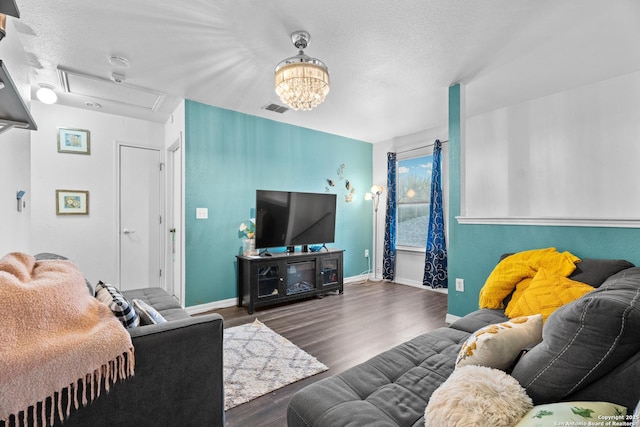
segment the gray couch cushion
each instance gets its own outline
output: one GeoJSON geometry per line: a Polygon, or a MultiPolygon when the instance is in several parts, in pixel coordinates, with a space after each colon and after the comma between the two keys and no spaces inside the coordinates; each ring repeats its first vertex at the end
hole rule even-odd
{"type": "Polygon", "coordinates": [[[609,277],[623,270],[635,266],[630,262],[625,260],[603,259],[584,258],[580,262],[576,264],[576,268],[569,278],[573,280],[588,284],[597,288],[609,277]]]}
{"type": "Polygon", "coordinates": [[[450,325],[451,328],[457,329],[471,334],[488,325],[504,322],[510,320],[504,313],[504,309],[479,309],[457,320],[450,325]]]}
{"type": "Polygon", "coordinates": [[[289,427],[317,425],[330,426],[424,426],[423,414],[431,395],[448,377],[453,371],[456,357],[461,345],[468,338],[469,333],[450,328],[441,328],[422,335],[378,355],[366,362],[349,369],[333,377],[327,378],[306,387],[305,392],[294,395],[289,405],[287,417],[289,427]]]}
{"type": "Polygon", "coordinates": [[[144,301],[149,304],[154,308],[168,321],[187,318],[191,317],[181,306],[177,299],[169,294],[161,288],[153,287],[151,288],[144,288],[122,292],[123,294],[130,302],[134,299],[139,299],[144,301]]]}
{"type": "MultiPolygon", "coordinates": [[[[640,341],[637,334],[640,329],[640,268],[630,268],[616,274],[608,279],[602,286],[577,300],[558,309],[548,319],[543,330],[543,341],[522,357],[513,370],[512,374],[521,384],[536,404],[555,402],[575,393],[608,374],[640,351],[640,341]]],[[[600,398],[604,401],[612,401],[610,392],[604,392],[600,398]]]]}

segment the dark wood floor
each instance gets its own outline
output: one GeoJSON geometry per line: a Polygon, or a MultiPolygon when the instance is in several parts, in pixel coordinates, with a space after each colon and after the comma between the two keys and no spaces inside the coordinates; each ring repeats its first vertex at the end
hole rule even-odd
{"type": "Polygon", "coordinates": [[[286,407],[292,395],[301,388],[318,380],[341,372],[403,342],[416,336],[442,326],[446,326],[447,294],[386,282],[366,282],[345,285],[344,294],[333,293],[319,299],[315,298],[286,305],[258,310],[249,316],[246,309],[233,307],[217,310],[225,319],[225,328],[251,322],[256,318],[291,341],[329,367],[328,371],[292,384],[269,394],[231,409],[226,414],[226,426],[231,427],[249,427],[286,426],[286,407]]]}

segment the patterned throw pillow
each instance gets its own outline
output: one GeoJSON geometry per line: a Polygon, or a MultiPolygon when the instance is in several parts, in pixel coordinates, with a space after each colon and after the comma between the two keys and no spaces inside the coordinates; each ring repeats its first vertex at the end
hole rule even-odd
{"type": "Polygon", "coordinates": [[[155,324],[166,323],[167,321],[160,313],[151,306],[143,301],[139,299],[133,299],[132,301],[133,305],[141,320],[142,325],[148,325],[155,324]]]}
{"type": "Polygon", "coordinates": [[[571,402],[566,402],[538,405],[533,407],[521,420],[515,427],[565,426],[576,425],[574,426],[584,425],[603,426],[608,425],[612,426],[619,425],[617,426],[631,425],[626,416],[627,408],[623,406],[607,402],[579,401],[573,401],[571,402]]]}
{"type": "Polygon", "coordinates": [[[101,281],[99,281],[96,287],[95,297],[101,302],[107,305],[124,326],[126,328],[133,328],[139,326],[140,322],[139,317],[134,308],[116,287],[110,284],[106,284],[101,281]]]}
{"type": "Polygon", "coordinates": [[[532,316],[515,318],[509,321],[484,327],[472,334],[463,345],[456,360],[456,368],[467,365],[477,365],[504,370],[509,369],[523,348],[542,342],[542,315],[538,314],[532,316]]]}
{"type": "Polygon", "coordinates": [[[558,308],[573,301],[594,290],[595,288],[586,284],[553,274],[545,269],[540,269],[536,274],[530,284],[521,294],[518,298],[513,298],[509,303],[505,311],[506,315],[511,318],[541,313],[544,321],[558,308]]]}

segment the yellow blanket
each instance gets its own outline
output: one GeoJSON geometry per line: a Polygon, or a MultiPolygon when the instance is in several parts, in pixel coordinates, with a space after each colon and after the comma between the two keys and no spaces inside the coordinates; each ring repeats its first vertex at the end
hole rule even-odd
{"type": "Polygon", "coordinates": [[[0,300],[3,304],[0,319],[0,421],[7,421],[14,415],[16,422],[24,417],[29,407],[34,407],[34,417],[41,420],[38,425],[53,424],[55,413],[60,420],[70,414],[70,406],[78,407],[97,397],[103,387],[108,391],[110,385],[133,374],[134,352],[129,334],[106,306],[90,296],[80,271],[72,262],[63,260],[36,261],[32,256],[20,253],[10,253],[0,260],[0,300]],[[61,397],[63,393],[71,397],[63,409],[61,397]],[[79,393],[79,384],[86,393],[79,393]],[[50,414],[47,421],[45,414],[50,414]]]}
{"type": "Polygon", "coordinates": [[[567,251],[560,253],[554,248],[546,248],[520,252],[509,256],[504,259],[497,265],[489,276],[480,292],[479,301],[480,308],[498,309],[503,308],[503,301],[515,288],[520,281],[530,281],[540,269],[544,268],[549,273],[564,277],[568,276],[576,269],[576,264],[580,259],[567,251]]]}

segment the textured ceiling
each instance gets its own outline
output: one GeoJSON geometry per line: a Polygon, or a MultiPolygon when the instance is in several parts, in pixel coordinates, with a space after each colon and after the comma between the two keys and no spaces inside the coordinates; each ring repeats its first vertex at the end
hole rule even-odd
{"type": "Polygon", "coordinates": [[[101,101],[102,111],[164,122],[182,97],[224,108],[374,143],[447,123],[447,86],[457,82],[465,83],[468,115],[640,70],[640,1],[636,0],[322,0],[222,0],[65,0],[17,0],[22,19],[8,18],[20,40],[32,65],[32,86],[44,83],[54,85],[62,104],[84,107],[85,102],[97,100],[63,93],[57,71],[58,67],[106,79],[115,71],[126,76],[126,83],[167,94],[157,112],[101,101]],[[331,76],[331,90],[325,102],[313,111],[276,113],[260,108],[278,100],[273,89],[273,69],[278,62],[297,53],[290,40],[290,33],[300,28],[311,33],[311,42],[305,53],[328,64],[331,76]],[[130,66],[126,68],[110,65],[108,58],[112,55],[127,57],[130,66]]]}

